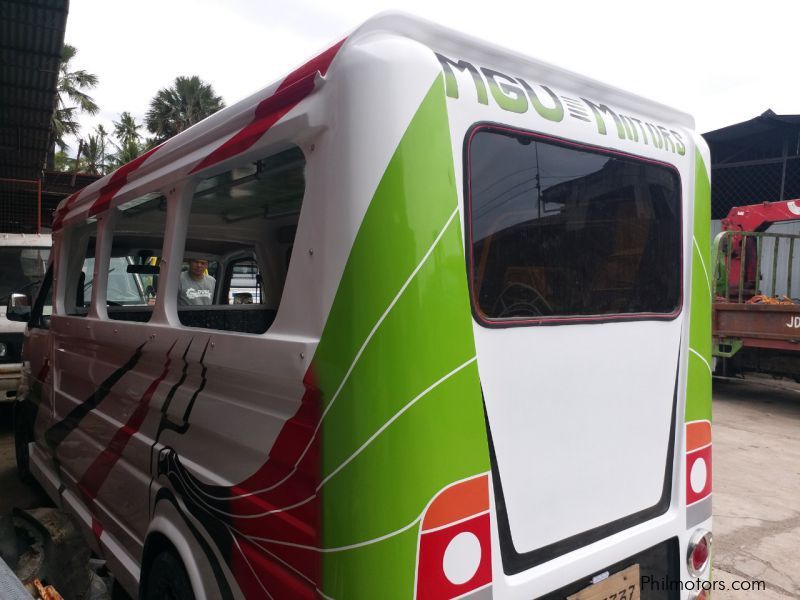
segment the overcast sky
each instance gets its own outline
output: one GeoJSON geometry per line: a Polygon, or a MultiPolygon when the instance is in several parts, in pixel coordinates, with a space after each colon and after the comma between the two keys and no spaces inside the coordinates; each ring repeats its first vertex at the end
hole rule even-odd
{"type": "Polygon", "coordinates": [[[479,3],[425,0],[359,2],[308,0],[139,0],[132,3],[113,0],[71,0],[65,40],[79,49],[72,68],[83,68],[99,76],[99,85],[91,94],[102,109],[97,117],[82,118],[84,137],[99,122],[109,130],[121,111],[129,111],[142,121],[151,98],[179,75],[197,75],[211,84],[229,105],[276,80],[378,12],[398,8],[681,109],[695,116],[698,131],[709,131],[754,117],[769,108],[778,113],[800,114],[800,77],[795,66],[800,28],[800,2],[793,0],[748,1],[672,0],[663,3],[643,0],[486,1],[479,3]]]}

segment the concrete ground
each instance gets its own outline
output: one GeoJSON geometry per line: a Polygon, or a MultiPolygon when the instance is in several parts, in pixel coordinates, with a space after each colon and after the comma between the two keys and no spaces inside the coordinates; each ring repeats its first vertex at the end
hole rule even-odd
{"type": "Polygon", "coordinates": [[[730,585],[735,580],[764,580],[768,586],[765,592],[720,590],[713,594],[714,600],[727,600],[800,598],[800,385],[768,379],[751,377],[747,380],[715,380],[713,415],[713,488],[714,578],[730,585]]]}
{"type": "MultiPolygon", "coordinates": [[[[714,579],[726,583],[727,590],[714,592],[713,600],[746,600],[750,598],[769,600],[800,598],[800,385],[754,377],[747,380],[716,380],[714,384],[713,464],[714,562],[714,579]],[[764,580],[768,589],[762,592],[730,590],[734,582],[764,580]]],[[[39,488],[21,483],[16,476],[10,406],[0,404],[0,514],[5,514],[14,506],[26,508],[48,504],[49,500],[39,488]]]]}

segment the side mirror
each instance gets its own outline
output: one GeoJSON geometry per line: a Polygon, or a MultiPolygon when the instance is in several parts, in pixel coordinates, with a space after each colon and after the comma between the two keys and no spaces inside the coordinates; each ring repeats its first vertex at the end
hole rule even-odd
{"type": "Polygon", "coordinates": [[[6,309],[6,315],[9,320],[20,322],[26,322],[29,320],[31,309],[32,299],[30,295],[19,293],[12,293],[8,299],[6,309]]]}

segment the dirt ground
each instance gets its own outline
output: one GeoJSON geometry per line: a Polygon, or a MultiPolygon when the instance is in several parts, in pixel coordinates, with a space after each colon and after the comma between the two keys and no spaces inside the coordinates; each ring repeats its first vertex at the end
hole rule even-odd
{"type": "Polygon", "coordinates": [[[7,514],[13,507],[30,508],[41,506],[51,506],[49,499],[42,489],[35,486],[29,486],[20,481],[16,473],[15,453],[12,424],[12,403],[0,403],[0,515],[7,514]]]}
{"type": "MultiPolygon", "coordinates": [[[[800,598],[800,385],[759,378],[745,380],[715,380],[714,387],[713,447],[714,579],[726,583],[727,590],[713,593],[714,600],[783,599],[800,598]],[[764,580],[767,591],[732,591],[733,582],[764,580]]],[[[48,504],[47,496],[38,488],[21,483],[16,476],[10,406],[0,404],[0,514],[4,514],[15,506],[26,508],[48,504]]]]}

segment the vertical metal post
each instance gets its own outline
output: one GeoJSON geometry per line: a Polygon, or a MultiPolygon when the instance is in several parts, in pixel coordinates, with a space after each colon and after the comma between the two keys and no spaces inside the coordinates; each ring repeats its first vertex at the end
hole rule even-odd
{"type": "Polygon", "coordinates": [[[792,274],[794,247],[795,238],[794,237],[790,239],[790,244],[788,264],[787,285],[787,297],[792,298],[792,274]]]}
{"type": "Polygon", "coordinates": [[[728,236],[727,251],[726,264],[725,283],[726,281],[725,290],[725,297],[726,301],[730,301],[730,271],[732,256],[732,248],[734,241],[734,237],[732,233],[728,236]]]}
{"type": "Polygon", "coordinates": [[[37,234],[41,234],[42,201],[42,193],[41,176],[36,180],[37,182],[37,234]]]}
{"type": "Polygon", "coordinates": [[[788,136],[784,138],[782,154],[782,167],[781,186],[779,200],[784,200],[785,185],[786,179],[788,156],[788,136]]]}
{"type": "Polygon", "coordinates": [[[774,242],[773,254],[772,267],[772,291],[771,296],[774,297],[776,296],[776,289],[777,271],[778,265],[779,245],[782,238],[776,237],[773,238],[774,242]]]}
{"type": "Polygon", "coordinates": [[[762,238],[760,235],[756,235],[755,239],[756,245],[756,265],[754,287],[754,294],[758,294],[761,293],[760,289],[761,275],[760,271],[761,265],[761,253],[763,248],[762,245],[762,238]]]}
{"type": "Polygon", "coordinates": [[[747,234],[740,232],[741,237],[740,254],[739,277],[738,304],[743,302],[743,290],[745,276],[746,254],[747,234]]]}

